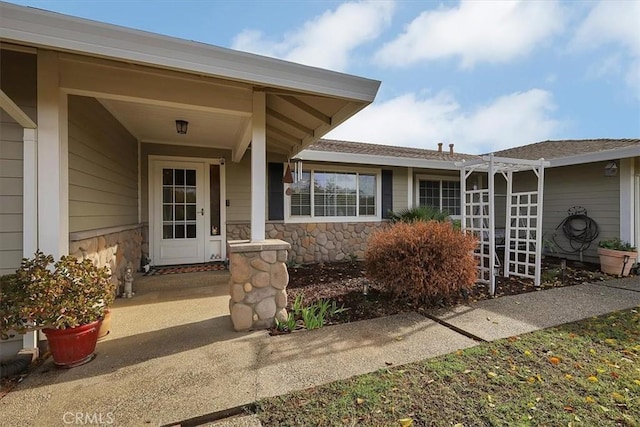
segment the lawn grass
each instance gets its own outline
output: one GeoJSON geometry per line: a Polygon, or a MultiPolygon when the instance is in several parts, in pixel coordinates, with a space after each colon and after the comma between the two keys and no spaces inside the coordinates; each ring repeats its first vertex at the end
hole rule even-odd
{"type": "Polygon", "coordinates": [[[264,426],[305,425],[314,426],[343,425],[400,426],[399,419],[410,418],[415,426],[539,425],[552,426],[575,426],[640,425],[640,317],[639,308],[619,312],[566,325],[481,345],[424,361],[387,369],[299,392],[257,401],[257,414],[264,426]]]}

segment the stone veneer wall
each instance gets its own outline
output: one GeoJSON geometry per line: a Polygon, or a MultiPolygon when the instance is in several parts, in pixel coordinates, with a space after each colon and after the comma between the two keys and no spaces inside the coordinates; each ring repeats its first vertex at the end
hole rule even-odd
{"type": "MultiPolygon", "coordinates": [[[[283,240],[291,244],[291,250],[290,259],[297,263],[324,262],[339,261],[352,256],[363,259],[368,239],[373,231],[389,223],[385,222],[330,223],[266,223],[266,230],[267,238],[283,240]]],[[[241,240],[248,239],[250,235],[250,224],[242,223],[227,224],[227,240],[241,240]]]]}
{"type": "Polygon", "coordinates": [[[261,242],[253,243],[246,241],[229,241],[230,297],[229,307],[234,330],[239,331],[260,328],[268,328],[274,325],[276,318],[281,321],[286,320],[288,316],[286,311],[287,299],[286,289],[289,279],[286,263],[287,259],[287,252],[290,247],[289,243],[279,240],[266,240],[261,242]]]}
{"type": "Polygon", "coordinates": [[[130,266],[134,272],[140,268],[141,254],[142,234],[141,227],[131,229],[99,236],[91,237],[80,240],[70,241],[69,248],[69,254],[81,260],[86,259],[91,259],[98,267],[109,266],[112,273],[112,279],[116,284],[120,285],[124,276],[126,267],[130,266]]]}

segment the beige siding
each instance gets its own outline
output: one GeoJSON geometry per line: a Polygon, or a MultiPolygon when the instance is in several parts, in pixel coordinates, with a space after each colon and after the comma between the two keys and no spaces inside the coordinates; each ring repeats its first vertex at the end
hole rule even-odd
{"type": "MultiPolygon", "coordinates": [[[[620,187],[618,177],[605,177],[603,173],[606,162],[599,162],[587,164],[545,169],[545,175],[543,221],[543,235],[545,239],[550,240],[559,224],[567,217],[567,211],[574,206],[581,206],[587,209],[587,215],[598,224],[600,231],[599,237],[584,254],[585,261],[598,262],[597,251],[598,240],[619,237],[620,227],[619,191],[620,187]]],[[[535,181],[531,173],[527,173],[526,177],[514,180],[514,191],[525,191],[534,189],[535,181]]],[[[556,235],[557,242],[565,249],[571,248],[560,229],[556,235]]],[[[562,254],[571,259],[578,259],[578,254],[562,254]]]]}
{"type": "Polygon", "coordinates": [[[70,95],[69,100],[69,231],[74,232],[138,223],[138,175],[137,140],[95,99],[70,95]]]}
{"type": "Polygon", "coordinates": [[[393,168],[393,191],[393,198],[392,211],[397,212],[408,208],[408,168],[393,168]]]}
{"type": "MultiPolygon", "coordinates": [[[[0,109],[0,275],[11,273],[19,266],[23,253],[23,129],[7,114],[0,109]]],[[[35,121],[37,117],[36,108],[37,103],[36,86],[36,64],[35,55],[4,50],[0,50],[0,88],[25,112],[35,121]]]]}
{"type": "MultiPolygon", "coordinates": [[[[228,222],[245,222],[250,220],[250,151],[244,156],[240,163],[231,162],[231,152],[227,150],[214,149],[199,147],[143,143],[142,147],[141,184],[142,214],[143,222],[148,222],[148,192],[149,188],[148,177],[148,157],[151,155],[213,159],[225,158],[226,199],[230,202],[226,212],[228,222]]],[[[282,161],[283,159],[268,155],[268,161],[282,161]]]]}

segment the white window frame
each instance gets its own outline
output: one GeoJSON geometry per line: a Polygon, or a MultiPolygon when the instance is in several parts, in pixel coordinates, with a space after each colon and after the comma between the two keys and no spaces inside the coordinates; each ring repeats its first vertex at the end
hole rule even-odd
{"type": "MultiPolygon", "coordinates": [[[[418,207],[420,200],[420,181],[440,181],[440,209],[442,209],[442,181],[447,181],[456,182],[460,183],[460,176],[418,174],[417,174],[415,178],[414,189],[414,206],[418,207]]],[[[450,219],[459,220],[461,217],[461,215],[450,215],[450,219]]],[[[462,211],[463,207],[463,202],[461,198],[460,208],[462,211]]]]}
{"type": "Polygon", "coordinates": [[[305,163],[302,168],[306,172],[311,172],[311,215],[307,216],[291,216],[291,199],[289,195],[286,195],[287,189],[291,187],[291,184],[285,184],[285,195],[284,199],[285,219],[285,223],[324,223],[331,222],[335,223],[348,222],[373,222],[382,220],[381,212],[382,208],[382,196],[381,169],[377,168],[367,168],[340,166],[316,164],[309,164],[305,163]],[[314,203],[313,186],[314,172],[317,170],[323,172],[340,172],[364,174],[376,176],[376,215],[360,216],[314,216],[314,203]]]}

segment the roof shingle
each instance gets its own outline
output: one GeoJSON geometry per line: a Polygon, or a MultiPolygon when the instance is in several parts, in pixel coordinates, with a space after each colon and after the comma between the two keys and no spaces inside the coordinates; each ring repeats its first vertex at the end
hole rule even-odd
{"type": "Polygon", "coordinates": [[[578,155],[637,146],[640,150],[640,139],[586,139],[584,140],[549,140],[523,146],[499,151],[494,153],[495,156],[522,159],[536,160],[542,158],[549,160],[574,156],[578,155]]]}
{"type": "Polygon", "coordinates": [[[430,160],[453,161],[459,161],[465,159],[475,159],[479,156],[460,153],[449,154],[449,146],[444,146],[442,151],[407,147],[392,146],[358,142],[322,139],[306,148],[306,150],[331,152],[383,156],[406,158],[416,158],[430,160]]]}

